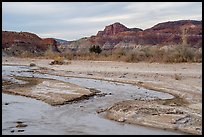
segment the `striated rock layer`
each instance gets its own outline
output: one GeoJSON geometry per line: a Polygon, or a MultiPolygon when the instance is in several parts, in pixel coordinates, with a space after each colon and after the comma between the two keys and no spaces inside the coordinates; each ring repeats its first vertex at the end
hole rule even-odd
{"type": "Polygon", "coordinates": [[[98,31],[98,33],[94,36],[78,39],[80,40],[73,41],[59,42],[52,38],[47,38],[43,39],[39,37],[35,34],[26,32],[20,32],[2,31],[2,48],[4,53],[9,54],[15,55],[16,54],[20,54],[25,51],[35,54],[43,54],[46,50],[51,49],[52,51],[65,52],[63,53],[76,52],[89,52],[89,48],[94,45],[98,45],[105,51],[110,51],[117,48],[123,48],[130,49],[140,47],[144,45],[147,46],[153,46],[155,45],[160,46],[179,45],[184,44],[193,47],[198,48],[202,48],[202,21],[190,20],[180,20],[178,21],[172,21],[160,23],[150,28],[143,30],[139,28],[129,28],[118,22],[112,24],[105,27],[103,31],[98,31]]]}
{"type": "Polygon", "coordinates": [[[35,34],[27,32],[18,32],[6,31],[2,31],[2,50],[8,54],[13,55],[17,55],[27,52],[35,54],[43,54],[46,50],[50,49],[53,51],[59,51],[57,46],[57,42],[55,39],[51,38],[47,38],[43,39],[38,36],[35,34]]]}
{"type": "Polygon", "coordinates": [[[156,45],[164,46],[167,45],[174,45],[183,44],[185,40],[188,45],[194,47],[198,48],[202,47],[202,21],[188,20],[180,20],[178,21],[172,21],[161,23],[158,24],[150,28],[143,30],[139,28],[128,28],[125,26],[117,22],[113,24],[106,26],[104,30],[102,31],[98,31],[98,33],[94,36],[89,37],[70,42],[69,44],[65,45],[64,51],[68,50],[75,51],[87,51],[89,46],[95,45],[99,45],[104,50],[111,50],[118,47],[133,48],[139,45],[151,45],[149,46],[156,45]]]}

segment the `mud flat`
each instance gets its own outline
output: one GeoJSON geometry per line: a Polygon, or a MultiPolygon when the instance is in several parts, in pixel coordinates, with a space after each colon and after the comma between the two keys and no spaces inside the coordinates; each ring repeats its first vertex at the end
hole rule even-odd
{"type": "Polygon", "coordinates": [[[125,101],[119,102],[114,105],[110,108],[106,110],[106,117],[113,120],[117,121],[146,126],[154,127],[166,130],[178,130],[186,133],[197,134],[201,134],[202,132],[202,114],[198,111],[195,110],[193,111],[181,106],[180,107],[170,106],[165,105],[165,100],[164,102],[160,100],[149,101],[145,101],[139,100],[135,101],[131,100],[132,101],[125,101]]]}
{"type": "Polygon", "coordinates": [[[56,80],[39,78],[21,77],[17,76],[19,77],[13,77],[17,80],[21,80],[25,83],[21,84],[12,83],[3,79],[3,87],[4,85],[3,91],[4,93],[8,93],[16,95],[20,95],[37,99],[45,102],[49,104],[54,106],[57,105],[62,105],[71,102],[84,99],[92,96],[99,92],[99,91],[92,89],[85,88],[71,83],[66,82],[61,82],[56,80]]]}
{"type": "MultiPolygon", "coordinates": [[[[110,82],[115,82],[116,86],[118,83],[131,84],[132,86],[139,87],[138,90],[144,88],[156,91],[160,93],[166,93],[171,95],[174,97],[162,98],[158,98],[151,95],[150,97],[138,95],[134,92],[128,95],[121,98],[115,95],[115,99],[103,104],[102,109],[97,110],[95,111],[109,119],[115,120],[124,123],[154,127],[171,130],[180,131],[192,134],[202,134],[202,63],[186,63],[174,64],[144,63],[133,63],[116,62],[86,61],[71,61],[71,64],[67,65],[48,65],[52,60],[37,59],[3,58],[2,64],[7,65],[25,65],[29,66],[31,62],[36,64],[37,67],[33,67],[31,76],[36,73],[42,74],[45,76],[50,75],[54,77],[60,76],[67,77],[67,81],[62,82],[58,85],[65,85],[70,88],[76,88],[76,86],[70,87],[67,82],[77,85],[87,92],[85,93],[91,94],[90,89],[91,88],[85,81],[85,85],[79,80],[82,78],[93,79],[98,80],[107,81],[106,86],[110,82]],[[77,81],[76,78],[80,78],[77,81]]],[[[47,78],[45,82],[38,83],[37,86],[31,86],[29,90],[30,91],[46,87],[48,83],[57,82],[47,78]]],[[[111,94],[114,95],[110,88],[105,95],[111,94]]],[[[102,91],[106,90],[103,88],[98,90],[102,91]]],[[[38,77],[40,82],[43,79],[38,77]]],[[[121,93],[125,93],[125,89],[121,92],[121,93]]],[[[10,84],[7,80],[6,85],[10,84]]],[[[26,89],[25,85],[22,90],[26,89]]],[[[18,74],[17,77],[20,80],[18,74]]],[[[44,91],[43,94],[47,94],[44,91]]],[[[52,94],[58,94],[57,92],[52,94]]],[[[10,91],[12,88],[9,88],[10,91]]]]}

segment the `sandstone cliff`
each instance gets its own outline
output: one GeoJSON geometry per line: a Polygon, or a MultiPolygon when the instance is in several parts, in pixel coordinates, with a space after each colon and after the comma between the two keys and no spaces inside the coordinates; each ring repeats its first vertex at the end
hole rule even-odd
{"type": "Polygon", "coordinates": [[[109,50],[120,47],[128,48],[140,46],[145,45],[153,46],[154,45],[165,46],[172,45],[176,45],[183,44],[183,38],[185,37],[186,40],[188,45],[194,47],[202,47],[202,21],[188,20],[180,20],[178,21],[172,21],[160,23],[150,28],[143,30],[139,28],[128,28],[120,23],[117,22],[113,24],[106,26],[104,30],[100,31],[94,36],[89,37],[87,38],[83,38],[69,43],[69,44],[65,45],[64,52],[68,50],[75,51],[88,51],[88,48],[93,45],[99,45],[104,50],[109,50]]]}
{"type": "Polygon", "coordinates": [[[27,32],[18,32],[6,31],[2,31],[2,50],[8,54],[13,55],[19,55],[25,52],[33,53],[34,54],[39,55],[43,54],[46,50],[50,49],[53,51],[59,51],[57,47],[57,43],[54,39],[50,38],[47,38],[43,39],[38,36],[35,34],[27,32]]]}

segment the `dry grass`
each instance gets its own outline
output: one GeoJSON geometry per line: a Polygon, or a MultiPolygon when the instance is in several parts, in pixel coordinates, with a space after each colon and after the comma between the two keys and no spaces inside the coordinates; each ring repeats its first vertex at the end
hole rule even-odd
{"type": "Polygon", "coordinates": [[[107,52],[102,52],[101,54],[91,53],[79,53],[75,54],[73,53],[65,54],[65,58],[70,60],[74,59],[79,60],[90,60],[109,61],[118,61],[131,62],[136,63],[141,61],[148,62],[154,62],[171,63],[190,62],[202,62],[202,51],[196,48],[186,46],[178,45],[174,45],[176,46],[170,48],[164,49],[158,46],[145,46],[139,49],[131,49],[129,50],[120,48],[107,52]]]}
{"type": "MultiPolygon", "coordinates": [[[[95,53],[83,52],[85,51],[78,52],[74,52],[70,51],[65,53],[52,52],[51,50],[47,50],[43,55],[37,57],[42,57],[48,59],[53,59],[61,63],[66,59],[69,60],[84,60],[105,61],[121,61],[133,63],[142,62],[140,61],[147,62],[153,62],[170,63],[191,62],[202,62],[202,48],[199,48],[201,49],[191,47],[188,45],[183,45],[187,43],[185,42],[184,42],[179,45],[167,46],[164,48],[160,46],[143,46],[139,48],[135,49],[134,48],[130,49],[119,48],[108,51],[103,51],[99,54],[95,53]]],[[[28,52],[23,52],[23,53],[18,56],[20,57],[29,58],[36,57],[38,56],[28,52]]],[[[185,41],[185,37],[184,40],[182,41],[185,41]]]]}
{"type": "Polygon", "coordinates": [[[50,50],[45,51],[44,56],[45,58],[50,59],[55,59],[61,56],[61,54],[57,52],[54,52],[49,49],[50,50]]]}

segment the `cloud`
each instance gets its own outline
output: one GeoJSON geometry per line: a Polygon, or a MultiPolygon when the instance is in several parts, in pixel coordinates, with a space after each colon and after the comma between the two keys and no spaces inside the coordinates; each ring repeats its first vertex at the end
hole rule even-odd
{"type": "Polygon", "coordinates": [[[202,2],[79,2],[22,2],[2,2],[2,30],[27,31],[35,33],[41,36],[57,37],[70,40],[74,39],[78,39],[84,36],[90,36],[96,34],[100,30],[104,29],[106,26],[115,22],[120,22],[126,26],[131,28],[134,27],[138,27],[144,29],[151,27],[156,24],[161,22],[168,21],[185,19],[189,19],[202,20],[202,2]]]}

